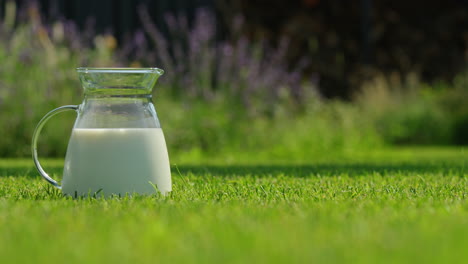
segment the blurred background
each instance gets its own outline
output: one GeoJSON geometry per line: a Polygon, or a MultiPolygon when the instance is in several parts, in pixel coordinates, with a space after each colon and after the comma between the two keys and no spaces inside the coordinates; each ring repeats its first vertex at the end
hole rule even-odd
{"type": "MultiPolygon", "coordinates": [[[[226,161],[254,157],[267,160],[292,160],[305,161],[329,155],[354,155],[360,152],[397,146],[420,145],[468,145],[468,0],[426,1],[378,0],[296,0],[292,1],[272,0],[200,0],[118,1],[58,0],[26,1],[0,0],[0,157],[29,157],[31,135],[40,118],[51,109],[66,104],[78,104],[84,99],[75,68],[81,66],[96,67],[159,67],[166,71],[154,90],[154,102],[163,126],[172,161],[187,161],[215,157],[226,161]]],[[[71,112],[52,119],[41,135],[39,150],[41,156],[63,157],[75,116],[71,112]]]]}

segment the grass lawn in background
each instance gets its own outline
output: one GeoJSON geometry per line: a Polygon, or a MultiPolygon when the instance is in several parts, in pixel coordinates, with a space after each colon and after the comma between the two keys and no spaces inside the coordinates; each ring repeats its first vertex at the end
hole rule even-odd
{"type": "MultiPolygon", "coordinates": [[[[0,263],[42,263],[51,262],[84,263],[123,262],[146,263],[194,262],[205,263],[449,263],[459,263],[468,260],[468,195],[467,151],[459,148],[406,148],[349,155],[314,157],[289,161],[253,159],[239,156],[226,162],[220,159],[192,160],[182,158],[172,166],[173,192],[168,196],[97,199],[92,198],[74,199],[64,197],[40,178],[29,159],[0,159],[0,263]]],[[[57,176],[61,174],[63,160],[48,160],[43,166],[57,176]]]]}

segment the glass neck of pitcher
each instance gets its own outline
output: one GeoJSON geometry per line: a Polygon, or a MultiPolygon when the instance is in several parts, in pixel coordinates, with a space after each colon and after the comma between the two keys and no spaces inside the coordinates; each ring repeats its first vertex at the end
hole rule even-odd
{"type": "Polygon", "coordinates": [[[84,90],[85,97],[83,102],[80,107],[79,115],[74,128],[159,128],[160,126],[154,106],[152,103],[152,89],[158,78],[163,74],[162,70],[155,68],[78,68],[79,77],[84,90]]]}
{"type": "Polygon", "coordinates": [[[78,117],[76,123],[75,128],[161,128],[156,111],[151,99],[151,95],[94,95],[86,95],[84,100],[80,107],[78,117]]]}

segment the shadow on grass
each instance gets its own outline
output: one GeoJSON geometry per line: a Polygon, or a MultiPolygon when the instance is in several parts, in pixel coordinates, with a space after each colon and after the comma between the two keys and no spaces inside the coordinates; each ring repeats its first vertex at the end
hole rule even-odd
{"type": "MultiPolygon", "coordinates": [[[[341,164],[339,163],[324,163],[326,164],[306,165],[228,165],[224,166],[206,165],[184,165],[172,166],[172,171],[173,175],[193,173],[193,174],[223,176],[276,176],[283,175],[291,177],[331,176],[342,175],[356,176],[377,173],[383,175],[389,175],[397,173],[427,173],[458,174],[462,176],[467,173],[464,163],[451,164],[445,163],[420,164],[410,163],[386,164],[360,163],[341,164]]],[[[16,166],[11,168],[3,166],[0,169],[0,177],[18,176],[35,177],[39,177],[39,174],[33,166],[16,166]]],[[[49,174],[54,176],[62,174],[63,168],[59,166],[44,166],[46,170],[49,174]]]]}
{"type": "Polygon", "coordinates": [[[233,166],[180,166],[171,168],[173,173],[178,173],[177,167],[181,174],[193,173],[194,174],[210,174],[220,176],[245,176],[249,175],[262,176],[277,176],[282,175],[296,177],[325,176],[347,175],[352,176],[366,175],[374,173],[385,175],[389,175],[397,173],[440,173],[445,174],[450,173],[463,175],[467,173],[464,165],[438,165],[394,164],[390,165],[362,164],[340,164],[328,163],[330,164],[306,165],[285,165],[233,166]]]}

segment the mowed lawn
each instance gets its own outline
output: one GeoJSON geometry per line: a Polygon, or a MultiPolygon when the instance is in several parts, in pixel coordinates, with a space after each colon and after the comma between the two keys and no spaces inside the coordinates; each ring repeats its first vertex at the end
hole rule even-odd
{"type": "MultiPolygon", "coordinates": [[[[332,158],[332,154],[325,159],[311,157],[309,163],[305,157],[302,162],[282,161],[256,163],[254,159],[227,163],[213,161],[173,164],[173,192],[168,197],[131,197],[104,199],[87,198],[75,199],[64,197],[38,176],[30,160],[0,159],[0,263],[172,263],[176,262],[195,263],[463,263],[468,261],[468,155],[464,149],[454,148],[428,151],[417,149],[394,150],[379,154],[352,155],[347,158],[332,158]]],[[[62,160],[48,160],[43,166],[57,176],[61,174],[62,160]]]]}

